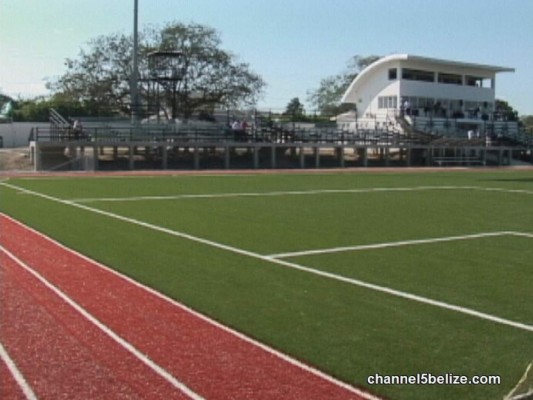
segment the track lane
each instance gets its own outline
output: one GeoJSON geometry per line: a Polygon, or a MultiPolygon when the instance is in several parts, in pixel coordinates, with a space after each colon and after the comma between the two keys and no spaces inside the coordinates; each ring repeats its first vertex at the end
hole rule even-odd
{"type": "MultiPolygon", "coordinates": [[[[23,390],[22,386],[18,383],[13,374],[8,367],[6,362],[0,357],[0,399],[21,400],[28,400],[28,397],[23,390]]],[[[0,321],[2,321],[1,314],[0,315],[0,321]]],[[[0,286],[0,290],[2,290],[1,285],[0,286]]],[[[0,283],[2,278],[0,277],[0,283]]]]}
{"type": "Polygon", "coordinates": [[[4,216],[0,216],[0,221],[10,232],[2,237],[2,244],[58,287],[98,319],[186,384],[193,390],[209,399],[245,398],[264,399],[290,398],[295,399],[360,399],[365,397],[359,391],[285,360],[274,354],[227,331],[182,307],[97,265],[93,262],[70,251],[4,216]]]}
{"type": "Polygon", "coordinates": [[[0,331],[0,338],[23,375],[39,399],[83,399],[98,398],[131,399],[156,398],[187,399],[190,398],[178,392],[166,382],[129,354],[38,281],[3,252],[0,252],[0,268],[2,272],[2,291],[0,296],[2,307],[2,327],[0,331]]]}

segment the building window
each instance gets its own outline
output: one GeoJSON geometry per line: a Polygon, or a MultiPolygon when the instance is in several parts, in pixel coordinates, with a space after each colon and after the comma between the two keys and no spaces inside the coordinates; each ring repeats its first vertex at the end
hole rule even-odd
{"type": "Polygon", "coordinates": [[[402,69],[402,79],[409,80],[429,82],[434,82],[435,80],[435,73],[430,71],[418,70],[406,68],[402,69]]]}
{"type": "Polygon", "coordinates": [[[428,116],[433,106],[434,99],[430,98],[411,96],[403,96],[402,99],[402,107],[406,108],[406,101],[409,106],[410,110],[410,115],[419,116],[428,116]]]}
{"type": "Polygon", "coordinates": [[[397,70],[396,68],[392,68],[388,70],[388,74],[389,80],[396,80],[397,78],[397,70]]]}
{"type": "Polygon", "coordinates": [[[381,109],[394,109],[398,108],[397,101],[397,97],[395,96],[381,96],[379,97],[378,98],[378,108],[381,109]]]}
{"type": "Polygon", "coordinates": [[[438,82],[440,83],[449,84],[462,85],[462,75],[443,73],[439,73],[438,76],[438,82]]]}
{"type": "Polygon", "coordinates": [[[466,85],[469,86],[479,87],[490,88],[491,86],[491,80],[487,78],[471,76],[466,76],[465,79],[466,85]]]}

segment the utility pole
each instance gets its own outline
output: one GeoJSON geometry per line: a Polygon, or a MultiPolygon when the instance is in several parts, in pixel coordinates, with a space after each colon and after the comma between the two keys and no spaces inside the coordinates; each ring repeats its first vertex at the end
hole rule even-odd
{"type": "Polygon", "coordinates": [[[134,0],[134,13],[133,36],[133,69],[131,77],[130,89],[131,105],[131,118],[132,124],[136,124],[138,121],[138,110],[139,106],[138,95],[138,41],[138,0],[134,0]]]}

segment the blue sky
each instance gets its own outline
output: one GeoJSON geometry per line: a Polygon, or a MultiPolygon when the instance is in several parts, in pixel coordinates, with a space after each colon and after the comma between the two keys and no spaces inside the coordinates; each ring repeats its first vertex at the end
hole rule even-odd
{"type": "MultiPolygon", "coordinates": [[[[516,73],[500,73],[497,78],[497,97],[509,101],[522,115],[533,115],[533,0],[248,0],[139,0],[139,24],[163,24],[170,21],[196,22],[211,26],[220,32],[223,47],[251,66],[269,84],[264,97],[258,105],[262,108],[283,109],[293,97],[305,102],[309,90],[317,88],[321,79],[342,72],[351,56],[384,55],[402,53],[516,68],[516,73]]],[[[116,32],[131,33],[133,22],[133,0],[0,0],[0,93],[25,97],[46,93],[43,79],[63,74],[65,58],[75,58],[81,47],[94,37],[116,32]]]]}

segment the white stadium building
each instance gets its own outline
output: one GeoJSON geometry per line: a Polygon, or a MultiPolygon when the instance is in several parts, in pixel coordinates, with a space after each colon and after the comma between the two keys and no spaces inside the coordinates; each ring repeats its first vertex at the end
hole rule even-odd
{"type": "Polygon", "coordinates": [[[398,125],[398,117],[405,117],[404,121],[435,133],[450,128],[452,123],[456,131],[482,130],[489,122],[494,130],[494,123],[504,122],[508,129],[517,129],[517,123],[509,125],[504,115],[500,115],[495,106],[496,86],[496,74],[504,72],[514,72],[513,68],[445,60],[405,54],[395,54],[381,58],[361,71],[353,81],[342,98],[342,103],[353,104],[353,110],[337,117],[337,121],[339,128],[351,131],[362,129],[380,129],[398,125]]]}

